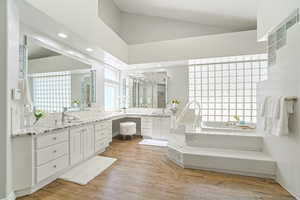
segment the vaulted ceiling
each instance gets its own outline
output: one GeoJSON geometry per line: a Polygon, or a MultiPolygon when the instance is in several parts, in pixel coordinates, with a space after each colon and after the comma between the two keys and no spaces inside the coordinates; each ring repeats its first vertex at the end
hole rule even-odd
{"type": "Polygon", "coordinates": [[[247,30],[256,28],[257,0],[113,0],[122,11],[137,14],[162,17],[167,18],[199,23],[206,25],[228,28],[235,30],[247,30]]]}

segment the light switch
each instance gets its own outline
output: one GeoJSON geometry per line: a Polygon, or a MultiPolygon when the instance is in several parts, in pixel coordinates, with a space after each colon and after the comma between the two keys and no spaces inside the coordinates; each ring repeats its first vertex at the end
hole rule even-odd
{"type": "Polygon", "coordinates": [[[20,89],[16,88],[12,89],[12,100],[20,100],[22,95],[22,93],[20,89]]]}

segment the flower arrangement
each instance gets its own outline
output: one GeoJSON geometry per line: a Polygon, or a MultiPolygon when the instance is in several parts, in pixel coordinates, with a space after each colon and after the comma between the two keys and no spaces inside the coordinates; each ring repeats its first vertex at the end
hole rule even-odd
{"type": "Polygon", "coordinates": [[[178,110],[178,106],[180,103],[180,101],[176,99],[172,99],[174,100],[171,100],[171,104],[169,109],[172,113],[174,116],[176,114],[178,110]]]}
{"type": "Polygon", "coordinates": [[[72,102],[73,107],[78,107],[80,104],[80,100],[78,99],[74,99],[72,102]]]}
{"type": "Polygon", "coordinates": [[[35,118],[35,120],[34,124],[36,124],[44,115],[44,111],[40,110],[35,110],[33,114],[34,114],[35,118]]]}
{"type": "Polygon", "coordinates": [[[174,99],[170,102],[173,104],[175,104],[179,105],[180,103],[180,101],[176,99],[174,99]]]}
{"type": "Polygon", "coordinates": [[[236,115],[234,115],[233,117],[239,124],[240,120],[240,116],[236,115]]]}

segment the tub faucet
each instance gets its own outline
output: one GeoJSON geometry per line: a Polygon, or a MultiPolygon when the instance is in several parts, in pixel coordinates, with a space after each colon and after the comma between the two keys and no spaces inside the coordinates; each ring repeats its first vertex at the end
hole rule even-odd
{"type": "Polygon", "coordinates": [[[65,122],[66,113],[68,109],[66,108],[68,107],[63,107],[63,109],[61,119],[62,124],[66,123],[65,122]]]}

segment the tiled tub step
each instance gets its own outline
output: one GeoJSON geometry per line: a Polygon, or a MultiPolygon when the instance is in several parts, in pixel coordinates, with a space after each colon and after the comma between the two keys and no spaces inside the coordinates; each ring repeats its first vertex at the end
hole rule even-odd
{"type": "Polygon", "coordinates": [[[274,178],[276,170],[276,162],[270,157],[263,152],[232,150],[216,148],[208,148],[192,147],[184,146],[173,144],[169,144],[168,149],[168,157],[179,165],[185,168],[200,169],[243,175],[250,176],[269,178],[274,178]]]}

